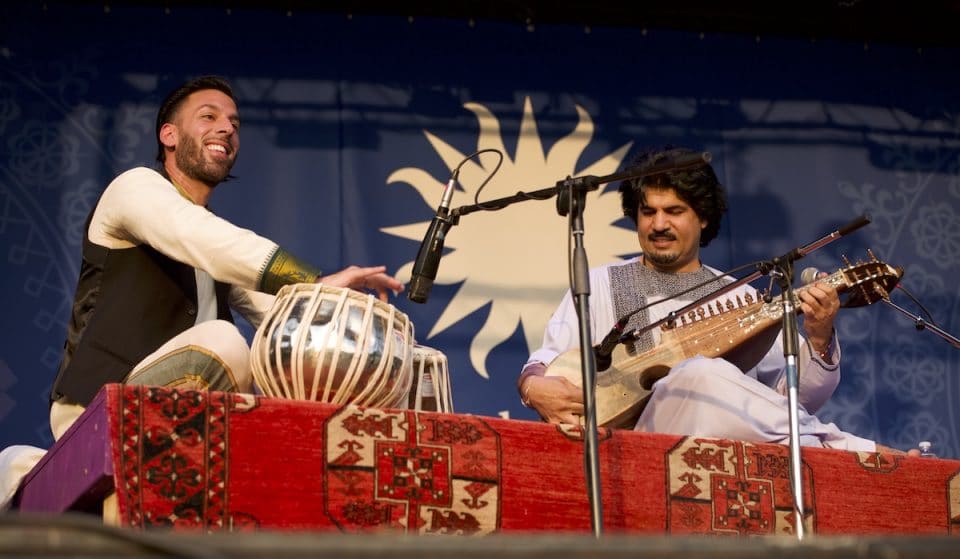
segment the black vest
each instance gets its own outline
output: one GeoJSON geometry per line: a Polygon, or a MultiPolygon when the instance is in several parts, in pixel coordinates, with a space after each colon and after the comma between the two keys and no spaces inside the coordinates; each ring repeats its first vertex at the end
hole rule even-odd
{"type": "MultiPolygon", "coordinates": [[[[87,236],[90,221],[89,217],[84,230],[82,263],[61,364],[51,392],[51,401],[65,396],[73,403],[87,405],[104,384],[122,381],[136,364],[171,338],[194,325],[197,311],[195,268],[167,257],[151,247],[144,245],[123,249],[109,249],[92,243],[87,236]]],[[[232,322],[228,301],[229,285],[215,281],[218,318],[232,322]]]]}

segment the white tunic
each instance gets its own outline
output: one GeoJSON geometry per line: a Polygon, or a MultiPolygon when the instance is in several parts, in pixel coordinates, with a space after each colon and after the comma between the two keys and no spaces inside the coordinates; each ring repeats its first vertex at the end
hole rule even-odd
{"type": "MultiPolygon", "coordinates": [[[[666,377],[656,383],[650,400],[635,426],[641,431],[718,437],[755,442],[788,443],[789,427],[786,388],[785,361],[782,351],[782,335],[778,335],[773,345],[757,366],[744,373],[725,360],[696,357],[676,365],[666,377]]],[[[829,365],[813,352],[805,340],[801,340],[798,358],[801,443],[805,445],[866,451],[875,451],[875,443],[839,430],[835,425],[822,423],[813,415],[830,397],[839,383],[840,375],[839,365],[829,365]]],[[[537,362],[549,365],[560,353],[579,347],[578,320],[569,290],[547,325],[542,346],[531,354],[527,363],[537,362]]],[[[590,304],[591,336],[595,344],[605,336],[620,317],[616,316],[609,271],[609,267],[633,264],[636,259],[590,269],[590,304]]],[[[690,303],[692,299],[677,298],[649,308],[649,318],[652,323],[690,303]]],[[[831,362],[840,363],[839,344],[834,341],[831,362]]],[[[720,299],[752,291],[750,287],[739,287],[720,299]]],[[[659,329],[653,329],[655,343],[659,343],[659,329]]]]}
{"type": "Polygon", "coordinates": [[[273,296],[255,290],[269,258],[277,248],[277,244],[247,229],[238,227],[185,198],[170,181],[153,169],[139,167],[124,172],[113,180],[105,190],[94,212],[88,230],[90,242],[111,249],[122,249],[144,244],[149,245],[170,258],[194,267],[197,275],[198,303],[197,324],[217,317],[213,279],[231,285],[229,304],[255,326],[259,325],[263,315],[273,305],[273,296]]]}

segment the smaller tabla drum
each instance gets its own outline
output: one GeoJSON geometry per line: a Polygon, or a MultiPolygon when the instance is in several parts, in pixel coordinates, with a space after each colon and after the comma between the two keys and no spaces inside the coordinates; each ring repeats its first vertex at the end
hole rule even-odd
{"type": "Polygon", "coordinates": [[[408,408],[417,411],[433,411],[445,413],[453,413],[452,393],[449,378],[448,361],[445,355],[436,349],[420,345],[414,345],[412,353],[413,373],[413,382],[409,393],[408,408]]]}

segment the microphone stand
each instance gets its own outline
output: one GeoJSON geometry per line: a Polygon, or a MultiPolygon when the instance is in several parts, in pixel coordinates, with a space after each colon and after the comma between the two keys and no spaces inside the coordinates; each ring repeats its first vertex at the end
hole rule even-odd
{"type": "Polygon", "coordinates": [[[595,406],[595,387],[596,369],[595,356],[591,339],[591,325],[589,307],[590,284],[589,279],[589,268],[583,242],[584,229],[583,212],[588,185],[577,184],[576,179],[567,179],[561,183],[557,199],[557,211],[562,216],[569,214],[569,228],[574,241],[572,260],[571,291],[578,317],[583,398],[585,409],[583,429],[585,449],[584,456],[584,464],[591,511],[591,524],[595,538],[603,533],[603,518],[599,461],[599,451],[598,430],[595,406]]]}
{"type": "Polygon", "coordinates": [[[797,325],[797,315],[792,284],[793,272],[793,261],[788,259],[778,265],[771,273],[779,279],[781,291],[783,334],[783,353],[786,363],[785,373],[786,378],[789,418],[790,475],[792,491],[794,495],[794,508],[797,540],[803,541],[805,535],[803,487],[799,432],[799,403],[798,360],[799,335],[797,325]]]}
{"type": "Polygon", "coordinates": [[[902,314],[913,320],[917,330],[928,330],[934,333],[946,341],[954,347],[960,349],[960,339],[943,330],[931,322],[926,320],[919,316],[911,313],[890,300],[889,296],[880,299],[886,304],[902,314]]]}
{"type": "Polygon", "coordinates": [[[530,200],[544,200],[556,196],[557,212],[562,216],[568,216],[569,229],[575,245],[572,257],[571,292],[575,300],[578,319],[581,361],[582,386],[584,403],[584,444],[585,478],[590,506],[592,531],[597,539],[603,533],[603,520],[599,458],[598,430],[595,406],[595,382],[596,370],[591,333],[589,310],[589,268],[583,242],[584,229],[583,214],[587,192],[597,190],[601,185],[617,181],[638,178],[667,171],[709,163],[711,156],[707,151],[664,163],[645,165],[631,170],[600,177],[595,176],[569,177],[556,183],[554,187],[528,192],[519,192],[515,195],[492,200],[487,202],[454,208],[449,215],[449,221],[456,224],[461,216],[478,211],[499,210],[515,203],[530,200]]]}

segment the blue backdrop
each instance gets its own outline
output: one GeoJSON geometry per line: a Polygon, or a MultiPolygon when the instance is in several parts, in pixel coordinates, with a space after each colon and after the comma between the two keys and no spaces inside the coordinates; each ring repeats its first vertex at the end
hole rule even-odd
{"type": "MultiPolygon", "coordinates": [[[[711,151],[732,206],[719,238],[705,251],[705,261],[725,269],[802,246],[866,211],[873,224],[811,255],[802,263],[833,271],[870,248],[883,260],[906,269],[903,284],[919,296],[945,330],[960,332],[956,278],[960,268],[960,110],[957,50],[639,29],[499,23],[204,8],[68,6],[13,2],[0,8],[0,275],[4,297],[0,351],[0,447],[17,442],[48,446],[47,397],[59,360],[77,273],[82,223],[108,181],[128,167],[151,164],[155,153],[154,118],[161,97],[187,78],[215,72],[233,80],[244,126],[236,180],[220,186],[211,203],[218,213],[330,271],[349,264],[384,264],[404,281],[452,167],[481,146],[500,148],[506,160],[480,199],[547,187],[567,175],[614,173],[632,148],[673,142],[711,151]]],[[[426,305],[393,300],[414,321],[418,341],[448,355],[456,412],[533,418],[518,402],[513,380],[566,286],[566,224],[550,202],[528,202],[495,213],[470,214],[451,232],[437,282],[426,305]]],[[[840,312],[843,382],[821,416],[852,432],[904,449],[929,438],[942,456],[960,455],[960,352],[882,304],[840,312]]],[[[590,195],[585,226],[591,265],[636,252],[635,235],[618,215],[618,198],[608,190],[590,195]]],[[[454,204],[468,204],[496,159],[488,156],[465,168],[454,204]]]]}

